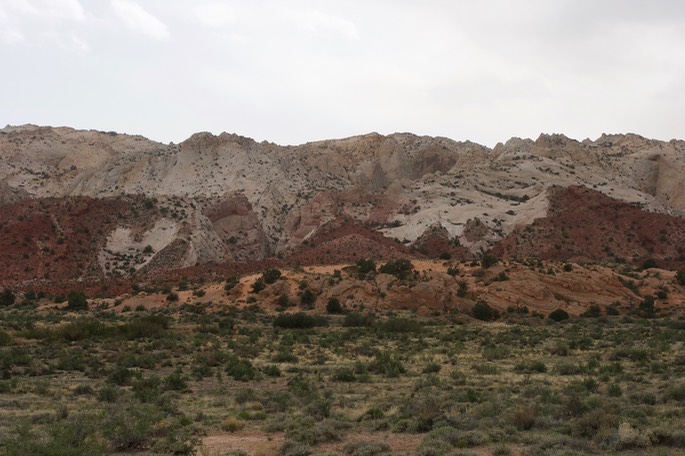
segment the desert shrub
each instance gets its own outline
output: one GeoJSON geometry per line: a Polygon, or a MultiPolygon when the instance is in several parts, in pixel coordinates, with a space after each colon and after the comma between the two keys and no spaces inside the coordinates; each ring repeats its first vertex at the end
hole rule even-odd
{"type": "Polygon", "coordinates": [[[353,382],[357,380],[356,376],[352,368],[337,368],[333,376],[333,380],[339,382],[353,382]]]}
{"type": "Polygon", "coordinates": [[[657,264],[655,260],[651,258],[647,258],[642,264],[640,268],[642,270],[644,270],[657,267],[657,264]]]}
{"type": "Polygon", "coordinates": [[[325,317],[313,315],[309,315],[301,312],[290,314],[283,314],[279,315],[274,319],[273,324],[274,327],[293,329],[306,329],[318,326],[325,326],[329,323],[325,317]]]}
{"type": "Polygon", "coordinates": [[[278,298],[276,302],[277,302],[278,306],[285,308],[290,307],[291,305],[290,299],[288,295],[286,294],[280,294],[278,298]]]}
{"type": "Polygon", "coordinates": [[[132,402],[124,404],[108,406],[107,417],[102,424],[102,432],[109,441],[112,450],[116,452],[130,452],[147,449],[154,440],[154,426],[163,418],[163,414],[153,405],[132,402]]]}
{"type": "Polygon", "coordinates": [[[269,377],[279,377],[281,376],[281,372],[278,366],[274,365],[267,365],[269,366],[265,366],[262,370],[265,375],[269,377]]]}
{"type": "Polygon", "coordinates": [[[374,261],[370,259],[359,259],[356,263],[357,274],[359,279],[365,279],[369,273],[376,273],[376,265],[374,261]]]}
{"type": "Polygon", "coordinates": [[[368,366],[369,371],[387,376],[392,378],[397,377],[401,374],[405,373],[406,371],[400,360],[395,357],[390,353],[386,351],[380,351],[376,353],[373,361],[368,366]]]}
{"type": "Polygon", "coordinates": [[[452,255],[448,252],[441,252],[439,255],[439,259],[444,260],[446,261],[451,259],[452,257],[452,255]]]}
{"type": "Polygon", "coordinates": [[[164,380],[164,390],[181,391],[188,389],[187,380],[180,372],[175,372],[168,375],[164,380]]]}
{"type": "Polygon", "coordinates": [[[281,350],[272,357],[272,361],[278,363],[298,363],[298,357],[288,350],[281,350]]]}
{"type": "Polygon", "coordinates": [[[499,263],[499,258],[496,257],[496,256],[489,252],[484,252],[481,257],[480,261],[481,265],[482,268],[487,269],[499,263]]]}
{"type": "Polygon", "coordinates": [[[132,390],[136,398],[142,403],[154,403],[160,396],[160,388],[161,380],[157,375],[152,375],[149,377],[142,377],[134,381],[132,385],[132,390]]]}
{"type": "Polygon", "coordinates": [[[119,328],[122,335],[128,339],[132,339],[155,338],[160,337],[165,334],[169,327],[171,322],[170,318],[162,315],[146,315],[135,319],[122,326],[119,328]]]}
{"type": "Polygon", "coordinates": [[[79,291],[70,291],[67,296],[67,304],[66,309],[74,311],[88,310],[88,303],[86,297],[84,293],[79,291]]]}
{"type": "Polygon", "coordinates": [[[313,308],[314,304],[316,300],[316,295],[309,289],[304,289],[300,294],[300,305],[305,308],[313,308]]]}
{"type": "Polygon", "coordinates": [[[179,297],[177,293],[173,292],[169,292],[166,296],[166,300],[170,302],[177,302],[179,299],[179,297]]]}
{"type": "Polygon", "coordinates": [[[279,450],[279,456],[307,456],[311,455],[313,451],[309,445],[303,443],[295,442],[290,440],[286,440],[279,450]]]}
{"type": "Polygon", "coordinates": [[[570,318],[569,313],[562,309],[557,309],[549,313],[547,318],[556,322],[560,322],[564,320],[568,320],[570,318]]]}
{"type": "Polygon", "coordinates": [[[379,268],[379,272],[392,275],[401,280],[406,279],[413,268],[413,265],[410,260],[404,259],[399,259],[397,260],[389,260],[379,268]]]}
{"type": "Polygon", "coordinates": [[[331,297],[328,301],[326,307],[326,311],[331,314],[340,314],[344,313],[344,309],[340,302],[337,298],[333,297],[331,297]]]}
{"type": "Polygon", "coordinates": [[[396,333],[419,332],[422,328],[421,324],[415,320],[406,318],[389,318],[389,319],[379,324],[378,327],[379,330],[385,332],[396,333]]]}
{"type": "Polygon", "coordinates": [[[391,448],[386,442],[369,442],[359,441],[357,442],[351,442],[345,445],[343,449],[343,454],[349,456],[375,456],[390,452],[391,448]]]}
{"type": "Polygon", "coordinates": [[[104,385],[97,393],[97,399],[102,402],[113,403],[117,401],[121,394],[118,388],[110,385],[104,385]]]}
{"type": "Polygon", "coordinates": [[[675,278],[677,283],[682,286],[685,286],[685,268],[681,269],[680,269],[676,272],[676,276],[675,278]]]}
{"type": "Polygon", "coordinates": [[[80,415],[66,420],[60,420],[50,424],[47,429],[47,435],[42,438],[34,433],[29,425],[20,426],[12,437],[0,442],[0,446],[3,447],[2,454],[6,456],[23,456],[27,455],[46,456],[58,455],[63,456],[77,456],[84,455],[95,456],[107,454],[107,449],[97,438],[95,423],[97,418],[89,415],[80,415]]]}
{"type": "Polygon", "coordinates": [[[581,314],[581,317],[588,318],[597,318],[601,316],[601,308],[596,304],[591,304],[586,311],[581,314]]]}
{"type": "Polygon", "coordinates": [[[440,364],[434,363],[429,363],[422,371],[422,373],[427,374],[436,373],[440,372],[441,368],[440,364]]]}
{"type": "Polygon", "coordinates": [[[467,296],[468,291],[468,283],[464,280],[460,280],[458,283],[457,296],[462,298],[467,296]]]}
{"type": "Polygon", "coordinates": [[[259,279],[252,284],[252,293],[258,293],[262,291],[266,288],[266,286],[263,280],[259,279]]]}
{"type": "Polygon", "coordinates": [[[459,273],[459,269],[455,267],[448,267],[447,271],[447,274],[453,277],[457,276],[459,273]]]}
{"type": "Polygon", "coordinates": [[[646,318],[651,318],[655,316],[654,298],[651,296],[646,296],[640,303],[638,307],[638,311],[640,315],[646,318]]]}
{"type": "Polygon", "coordinates": [[[281,276],[281,271],[275,268],[271,268],[264,271],[261,278],[264,283],[267,284],[271,284],[276,282],[281,276]]]}
{"type": "Polygon", "coordinates": [[[355,312],[346,314],[343,323],[343,327],[367,327],[372,325],[374,320],[371,316],[355,312]]]}
{"type": "Polygon", "coordinates": [[[512,419],[512,423],[517,429],[522,430],[528,430],[532,428],[535,423],[537,417],[537,413],[531,408],[527,406],[519,406],[514,412],[512,419]]]}
{"type": "Polygon", "coordinates": [[[477,301],[472,310],[472,314],[474,318],[484,321],[491,321],[496,319],[499,317],[499,313],[488,304],[484,301],[477,301]]]}
{"type": "Polygon", "coordinates": [[[669,387],[665,394],[664,399],[668,401],[672,401],[684,403],[685,401],[685,383],[681,383],[681,384],[669,387]]]}
{"type": "Polygon", "coordinates": [[[226,372],[237,381],[242,381],[244,382],[251,381],[257,378],[257,371],[249,360],[241,359],[230,362],[226,368],[226,372]]]}
{"type": "Polygon", "coordinates": [[[15,294],[8,288],[5,288],[1,294],[0,292],[0,306],[6,306],[4,307],[10,306],[14,304],[16,300],[15,294]]]}
{"type": "Polygon", "coordinates": [[[547,372],[547,368],[544,362],[540,360],[529,360],[531,361],[521,362],[515,366],[515,371],[521,373],[543,373],[547,372]]]}
{"type": "Polygon", "coordinates": [[[245,422],[234,417],[227,417],[221,424],[221,429],[227,432],[232,432],[230,433],[236,432],[242,430],[245,426],[245,422]]]}
{"type": "Polygon", "coordinates": [[[62,339],[69,342],[87,340],[99,337],[104,337],[113,334],[113,329],[105,325],[96,319],[89,317],[80,318],[57,328],[47,334],[48,338],[62,339]]]}
{"type": "Polygon", "coordinates": [[[5,346],[7,346],[11,344],[12,340],[11,336],[6,332],[2,330],[0,330],[0,347],[5,346]]]}
{"type": "Polygon", "coordinates": [[[224,288],[225,291],[229,291],[233,289],[239,283],[239,279],[235,276],[230,276],[226,281],[224,288]]]}

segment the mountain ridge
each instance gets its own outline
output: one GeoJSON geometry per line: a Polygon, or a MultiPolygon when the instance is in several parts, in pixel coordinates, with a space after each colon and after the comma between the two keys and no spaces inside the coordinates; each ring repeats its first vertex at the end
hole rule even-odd
{"type": "MultiPolygon", "coordinates": [[[[490,149],[470,141],[397,133],[385,136],[375,132],[341,139],[315,141],[295,146],[280,146],[234,134],[199,132],[178,144],[162,144],[137,135],[27,125],[0,129],[0,204],[27,204],[47,198],[91,198],[98,200],[137,197],[146,208],[149,219],[139,222],[124,216],[120,225],[103,227],[94,247],[102,276],[126,276],[162,266],[173,269],[214,262],[248,262],[288,256],[329,224],[342,218],[357,221],[418,251],[425,234],[435,229],[445,241],[426,245],[456,245],[473,256],[494,247],[511,234],[549,215],[549,192],[551,188],[585,187],[627,204],[640,206],[643,210],[681,219],[685,211],[685,141],[658,141],[633,134],[603,135],[596,140],[577,141],[560,134],[541,134],[536,140],[513,138],[490,149]],[[117,260],[127,255],[138,259],[149,244],[154,250],[152,257],[134,265],[117,260]]],[[[17,211],[29,216],[28,207],[17,211]]]]}

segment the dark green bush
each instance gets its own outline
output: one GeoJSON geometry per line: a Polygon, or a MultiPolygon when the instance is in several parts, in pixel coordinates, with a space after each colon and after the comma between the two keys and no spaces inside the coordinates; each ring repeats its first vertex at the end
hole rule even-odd
{"type": "Polygon", "coordinates": [[[343,321],[343,327],[367,327],[372,325],[374,320],[370,315],[367,315],[356,312],[353,312],[346,315],[343,321]]]}
{"type": "Polygon", "coordinates": [[[557,309],[553,311],[548,315],[548,319],[552,320],[556,322],[560,322],[564,320],[568,320],[570,317],[568,313],[565,310],[561,309],[557,309]]]}
{"type": "Polygon", "coordinates": [[[309,315],[301,312],[290,314],[283,314],[279,315],[274,319],[273,324],[274,327],[278,327],[292,329],[303,329],[312,328],[318,326],[325,326],[329,323],[325,317],[313,315],[309,315]]]}
{"type": "Polygon", "coordinates": [[[275,268],[272,268],[265,270],[262,275],[262,281],[266,284],[271,284],[276,282],[281,276],[281,271],[275,268]]]}
{"type": "Polygon", "coordinates": [[[68,303],[66,309],[74,311],[88,310],[88,303],[86,297],[84,293],[79,291],[71,291],[67,296],[67,301],[68,303]]]}
{"type": "Polygon", "coordinates": [[[417,332],[421,331],[422,327],[420,323],[415,320],[406,318],[391,318],[383,322],[378,325],[378,330],[385,332],[398,333],[413,332],[417,332]]]}
{"type": "Polygon", "coordinates": [[[344,313],[344,309],[340,302],[337,298],[333,297],[331,297],[328,301],[326,307],[326,311],[331,314],[340,314],[344,313]]]}
{"type": "Polygon", "coordinates": [[[404,259],[400,259],[396,260],[390,260],[384,264],[380,267],[379,272],[392,275],[399,279],[399,280],[403,280],[407,278],[413,268],[413,265],[410,260],[404,259]]]}
{"type": "Polygon", "coordinates": [[[5,288],[1,294],[0,292],[0,306],[10,306],[14,304],[16,299],[15,295],[14,294],[9,288],[5,288]]]}
{"type": "Polygon", "coordinates": [[[474,306],[472,310],[472,314],[474,318],[484,321],[491,321],[499,318],[499,313],[494,309],[490,305],[483,301],[478,301],[474,306]]]}

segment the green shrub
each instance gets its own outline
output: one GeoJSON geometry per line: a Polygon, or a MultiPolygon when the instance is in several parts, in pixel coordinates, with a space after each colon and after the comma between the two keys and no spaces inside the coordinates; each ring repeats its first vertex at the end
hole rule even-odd
{"type": "Polygon", "coordinates": [[[67,301],[68,303],[66,309],[74,311],[88,310],[88,303],[86,297],[84,293],[79,291],[71,291],[67,296],[67,301]]]}
{"type": "Polygon", "coordinates": [[[398,359],[388,352],[377,352],[374,359],[368,367],[369,371],[387,376],[391,378],[397,377],[401,374],[406,373],[406,370],[399,359],[398,359]]]}
{"type": "Polygon", "coordinates": [[[581,314],[581,317],[588,318],[597,318],[601,316],[601,308],[596,304],[591,304],[586,311],[581,314]]]}
{"type": "Polygon", "coordinates": [[[564,320],[568,320],[570,318],[569,313],[562,309],[557,309],[549,313],[547,318],[556,322],[560,322],[564,320]]]}
{"type": "Polygon", "coordinates": [[[281,271],[275,268],[272,268],[265,270],[262,275],[262,281],[266,284],[271,284],[276,282],[281,276],[281,271]]]}
{"type": "Polygon", "coordinates": [[[6,332],[2,330],[0,330],[0,347],[5,346],[7,346],[11,344],[12,340],[11,336],[6,332]]]}
{"type": "Polygon", "coordinates": [[[261,279],[257,279],[252,285],[252,293],[258,293],[264,290],[266,287],[265,283],[261,279]]]}
{"type": "Polygon", "coordinates": [[[378,330],[386,332],[395,333],[418,332],[422,330],[421,324],[415,320],[406,318],[390,318],[378,325],[378,330]]]}
{"type": "Polygon", "coordinates": [[[328,324],[328,320],[324,317],[320,316],[310,315],[300,312],[296,313],[290,314],[283,314],[279,315],[274,319],[273,324],[274,327],[278,327],[292,329],[306,329],[318,326],[325,326],[328,324]]]}
{"type": "Polygon", "coordinates": [[[340,314],[344,313],[344,309],[340,302],[337,298],[333,297],[331,297],[328,301],[326,307],[326,311],[331,314],[340,314]]]}
{"type": "Polygon", "coordinates": [[[357,442],[351,442],[345,445],[343,449],[343,454],[349,456],[373,456],[386,454],[390,452],[391,448],[386,442],[371,442],[359,441],[357,442]]]}
{"type": "Polygon", "coordinates": [[[307,308],[313,308],[314,304],[316,300],[316,295],[309,289],[304,289],[300,294],[300,303],[302,307],[307,308]]]}
{"type": "Polygon", "coordinates": [[[120,327],[120,331],[126,338],[131,339],[156,338],[164,335],[170,326],[171,321],[170,318],[162,315],[146,315],[139,318],[135,319],[120,327]]]}
{"type": "Polygon", "coordinates": [[[9,288],[5,288],[1,294],[0,292],[0,306],[6,306],[4,307],[10,306],[14,304],[16,300],[16,298],[14,294],[9,288]]]}
{"type": "Polygon", "coordinates": [[[356,376],[354,372],[351,368],[337,368],[333,376],[333,380],[339,382],[353,382],[357,380],[356,376]]]}
{"type": "Polygon", "coordinates": [[[390,260],[384,264],[380,267],[379,272],[392,275],[399,279],[399,280],[403,280],[407,278],[413,268],[413,265],[410,260],[404,259],[400,259],[396,260],[390,260]]]}
{"type": "Polygon", "coordinates": [[[227,367],[226,370],[227,373],[236,380],[244,382],[251,381],[257,378],[257,371],[249,360],[242,359],[230,363],[227,367]]]}
{"type": "Polygon", "coordinates": [[[681,269],[679,269],[676,273],[676,283],[677,283],[682,286],[685,286],[685,268],[681,269]]]}
{"type": "Polygon", "coordinates": [[[346,315],[343,321],[343,327],[367,327],[372,325],[374,320],[371,316],[355,312],[353,312],[346,315]]]}
{"type": "Polygon", "coordinates": [[[484,321],[491,321],[496,319],[499,317],[499,313],[494,309],[490,305],[483,301],[477,301],[472,310],[472,314],[474,318],[484,321]]]}

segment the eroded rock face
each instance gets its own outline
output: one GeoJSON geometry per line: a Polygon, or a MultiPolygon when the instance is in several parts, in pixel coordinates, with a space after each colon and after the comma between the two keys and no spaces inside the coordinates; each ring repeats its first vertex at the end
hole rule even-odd
{"type": "Polygon", "coordinates": [[[265,259],[269,254],[269,247],[266,235],[260,222],[250,203],[243,194],[228,195],[206,208],[204,212],[211,223],[213,230],[222,242],[225,250],[225,255],[222,260],[241,262],[265,259]]]}
{"type": "MultiPolygon", "coordinates": [[[[623,202],[638,205],[649,212],[681,217],[685,208],[685,143],[681,141],[660,142],[633,135],[604,135],[596,140],[575,141],[562,135],[542,135],[535,140],[514,138],[491,149],[473,143],[401,133],[386,136],[373,134],[285,147],[232,134],[199,133],[180,144],[159,144],[139,136],[27,125],[0,129],[0,205],[52,198],[88,197],[97,200],[135,196],[154,201],[159,214],[144,221],[119,221],[116,213],[108,214],[112,222],[98,239],[105,246],[107,237],[118,228],[131,230],[130,253],[116,252],[120,259],[104,260],[121,275],[163,267],[174,268],[214,262],[254,262],[276,255],[305,254],[300,248],[315,239],[331,223],[343,216],[406,245],[414,245],[431,254],[438,249],[465,256],[489,248],[536,220],[548,216],[551,206],[547,191],[550,187],[586,187],[623,202]],[[156,236],[166,241],[154,248],[154,255],[139,257],[140,236],[156,236]],[[161,217],[174,222],[174,236],[160,235],[152,228],[161,217]]],[[[343,249],[360,250],[355,244],[364,245],[369,255],[404,255],[407,251],[359,232],[339,230],[340,240],[327,239],[328,249],[313,249],[304,257],[324,262],[343,257],[343,249]]],[[[651,250],[662,257],[677,256],[661,246],[660,236],[652,237],[638,256],[611,246],[614,255],[633,259],[651,250]]],[[[520,235],[521,246],[503,248],[503,254],[529,254],[520,235]]],[[[556,254],[547,241],[533,243],[551,257],[556,254]]],[[[644,221],[638,230],[646,240],[651,224],[644,221]]]]}

